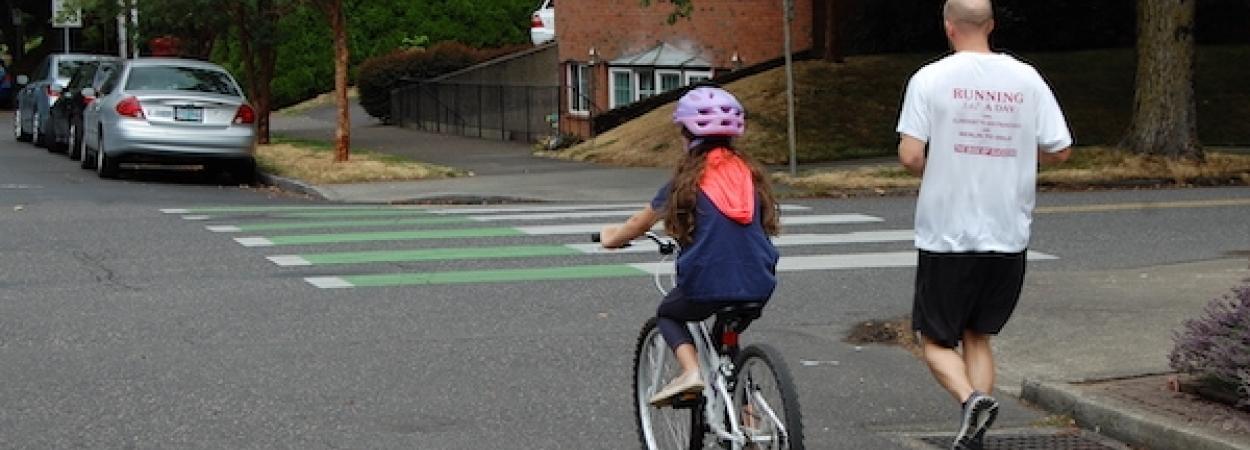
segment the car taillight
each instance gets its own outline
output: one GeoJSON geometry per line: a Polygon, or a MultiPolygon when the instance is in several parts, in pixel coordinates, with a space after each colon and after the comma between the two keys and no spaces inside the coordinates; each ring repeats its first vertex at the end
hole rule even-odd
{"type": "Polygon", "coordinates": [[[256,116],[254,109],[250,105],[244,104],[239,107],[239,108],[233,120],[233,124],[252,124],[255,122],[256,116]]]}
{"type": "Polygon", "coordinates": [[[534,14],[532,17],[531,27],[534,28],[540,28],[544,27],[544,25],[541,18],[538,14],[534,14]]]}
{"type": "Polygon", "coordinates": [[[50,84],[45,87],[46,91],[46,95],[50,97],[59,97],[60,93],[59,89],[57,89],[52,85],[50,84]]]}
{"type": "Polygon", "coordinates": [[[138,99],[134,97],[128,97],[117,103],[116,110],[120,116],[141,119],[145,117],[142,107],[138,99]]]}
{"type": "Polygon", "coordinates": [[[95,96],[89,96],[83,95],[82,98],[82,102],[84,106],[89,105],[95,100],[95,96]]]}

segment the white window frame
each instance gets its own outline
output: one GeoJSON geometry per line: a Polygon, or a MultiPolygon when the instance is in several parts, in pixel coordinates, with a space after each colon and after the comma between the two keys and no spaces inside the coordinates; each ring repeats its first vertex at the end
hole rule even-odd
{"type": "Polygon", "coordinates": [[[637,102],[639,93],[638,90],[637,73],[632,68],[626,67],[621,68],[611,68],[609,71],[609,89],[611,93],[610,98],[610,109],[612,109],[632,103],[637,102]],[[616,74],[626,74],[630,81],[630,102],[622,104],[617,102],[616,91],[617,85],[616,74]]]}
{"type": "Polygon", "coordinates": [[[593,76],[593,72],[589,65],[578,63],[569,63],[567,75],[568,110],[569,114],[574,116],[585,117],[590,115],[590,99],[587,91],[590,85],[589,78],[593,76]],[[575,82],[574,76],[575,72],[578,76],[575,82]]]}
{"type": "Polygon", "coordinates": [[[672,90],[676,90],[681,88],[686,85],[682,83],[685,79],[681,70],[675,69],[655,69],[655,78],[656,96],[672,90]],[[662,81],[665,75],[675,75],[677,79],[677,85],[667,90],[664,89],[662,81]]]}
{"type": "Polygon", "coordinates": [[[684,86],[688,86],[693,84],[691,80],[692,77],[706,77],[698,81],[703,81],[710,80],[714,77],[712,71],[686,71],[683,75],[684,86]]]}

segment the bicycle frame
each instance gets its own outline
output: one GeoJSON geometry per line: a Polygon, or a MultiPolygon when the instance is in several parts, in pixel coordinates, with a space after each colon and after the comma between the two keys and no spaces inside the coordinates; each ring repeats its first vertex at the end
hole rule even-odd
{"type": "Polygon", "coordinates": [[[717,343],[713,342],[706,321],[686,323],[692,334],[699,358],[702,375],[707,382],[703,392],[704,402],[702,402],[704,420],[709,428],[720,440],[730,442],[735,450],[741,448],[747,443],[741,427],[739,413],[733,406],[729,392],[732,388],[734,365],[726,356],[717,351],[717,343]],[[724,423],[727,417],[728,423],[724,423]]]}
{"type": "MultiPolygon", "coordinates": [[[[692,407],[692,414],[701,414],[701,422],[719,441],[729,443],[731,449],[740,450],[747,446],[748,440],[742,424],[741,412],[734,404],[731,392],[741,380],[735,378],[736,367],[733,360],[736,356],[738,332],[728,322],[716,322],[721,317],[715,316],[708,320],[686,323],[694,340],[701,373],[706,382],[702,393],[703,401],[692,407]],[[716,324],[715,330],[709,329],[709,320],[716,324]],[[696,407],[703,410],[696,413],[696,407]]],[[[788,439],[789,434],[784,424],[764,398],[758,392],[750,391],[751,405],[758,405],[767,418],[777,427],[777,431],[788,439]]],[[[668,261],[675,248],[675,244],[661,238],[653,232],[648,232],[643,236],[660,245],[661,263],[668,261]]],[[[665,297],[668,293],[663,284],[661,271],[654,274],[656,289],[665,297]]],[[[752,435],[751,443],[771,440],[752,435]]],[[[675,286],[675,275],[668,286],[675,286]]],[[[597,235],[592,240],[598,241],[597,235]]]]}

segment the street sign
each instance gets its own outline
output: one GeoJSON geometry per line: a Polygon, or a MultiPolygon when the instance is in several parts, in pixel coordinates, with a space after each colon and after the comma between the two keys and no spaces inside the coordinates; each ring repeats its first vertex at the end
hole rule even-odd
{"type": "Polygon", "coordinates": [[[81,9],[68,9],[65,4],[66,0],[52,0],[52,15],[53,27],[58,28],[82,28],[83,26],[81,9]]]}

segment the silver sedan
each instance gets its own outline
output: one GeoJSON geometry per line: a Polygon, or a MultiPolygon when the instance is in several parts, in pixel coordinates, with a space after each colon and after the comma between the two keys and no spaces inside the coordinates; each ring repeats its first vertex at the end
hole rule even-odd
{"type": "Polygon", "coordinates": [[[83,123],[84,160],[89,160],[102,178],[115,177],[120,168],[132,169],[197,166],[207,169],[227,169],[240,182],[250,182],[254,175],[255,125],[256,115],[234,78],[222,66],[202,61],[165,58],[142,58],[128,61],[102,84],[98,92],[84,91],[84,95],[96,94],[97,98],[84,112],[83,123]]]}

